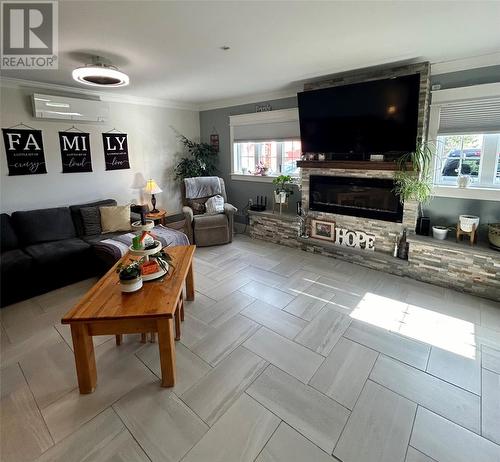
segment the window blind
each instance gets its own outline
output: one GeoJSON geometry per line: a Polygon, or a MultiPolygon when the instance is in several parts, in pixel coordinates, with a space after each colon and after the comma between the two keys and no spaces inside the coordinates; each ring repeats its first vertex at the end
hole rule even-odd
{"type": "Polygon", "coordinates": [[[500,97],[496,98],[469,100],[443,104],[440,109],[438,134],[455,134],[500,132],[500,97]]]}
{"type": "Polygon", "coordinates": [[[240,142],[283,140],[300,139],[300,135],[299,120],[294,121],[278,122],[260,123],[234,126],[234,142],[240,142]]]}

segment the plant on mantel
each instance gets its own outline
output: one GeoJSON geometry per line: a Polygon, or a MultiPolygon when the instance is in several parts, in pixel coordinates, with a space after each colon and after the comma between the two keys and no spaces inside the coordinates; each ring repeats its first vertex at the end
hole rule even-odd
{"type": "Polygon", "coordinates": [[[399,195],[401,202],[409,200],[414,200],[418,202],[419,206],[419,215],[422,216],[423,212],[422,208],[423,204],[429,203],[432,197],[432,162],[433,154],[431,149],[427,143],[424,142],[417,144],[415,151],[403,154],[397,161],[398,170],[394,173],[395,185],[394,192],[399,195]]]}

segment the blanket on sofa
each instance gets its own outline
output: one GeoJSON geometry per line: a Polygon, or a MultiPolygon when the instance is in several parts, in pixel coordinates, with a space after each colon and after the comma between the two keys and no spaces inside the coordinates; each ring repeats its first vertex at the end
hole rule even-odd
{"type": "MultiPolygon", "coordinates": [[[[127,233],[122,235],[103,240],[95,244],[94,245],[94,251],[101,261],[106,262],[107,266],[111,266],[124,255],[128,252],[130,246],[133,238],[137,234],[131,233],[127,233]]],[[[161,225],[156,225],[151,231],[157,240],[161,241],[164,247],[166,246],[189,245],[189,241],[186,235],[179,231],[165,227],[161,225]]]]}

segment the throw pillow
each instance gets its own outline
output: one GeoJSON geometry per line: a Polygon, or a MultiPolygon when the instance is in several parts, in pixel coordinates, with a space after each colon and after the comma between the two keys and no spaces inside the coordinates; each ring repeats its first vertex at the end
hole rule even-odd
{"type": "Polygon", "coordinates": [[[206,210],[208,214],[216,214],[223,213],[224,211],[224,200],[222,196],[218,195],[217,195],[208,199],[205,204],[206,210]]]}
{"type": "Polygon", "coordinates": [[[131,229],[130,216],[130,205],[121,206],[99,207],[100,214],[101,218],[101,223],[102,233],[107,233],[119,231],[127,231],[131,229]]]}
{"type": "Polygon", "coordinates": [[[83,224],[84,231],[84,235],[90,236],[91,235],[97,235],[102,233],[100,212],[98,207],[80,207],[80,212],[83,224]]]}

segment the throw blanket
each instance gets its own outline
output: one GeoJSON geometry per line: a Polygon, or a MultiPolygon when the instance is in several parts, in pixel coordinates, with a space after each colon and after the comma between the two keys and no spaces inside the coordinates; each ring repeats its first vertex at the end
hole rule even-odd
{"type": "Polygon", "coordinates": [[[194,199],[207,197],[216,195],[221,194],[221,187],[220,182],[218,177],[199,177],[195,178],[188,178],[184,179],[184,181],[186,192],[186,199],[194,199]]]}
{"type": "MultiPolygon", "coordinates": [[[[100,241],[94,245],[94,250],[99,258],[109,267],[113,265],[118,260],[129,251],[129,247],[132,243],[132,240],[135,235],[134,233],[127,233],[122,235],[100,241]]],[[[162,242],[163,246],[168,246],[189,245],[189,241],[186,235],[182,232],[159,225],[154,227],[150,232],[154,235],[156,239],[162,242]]]]}

